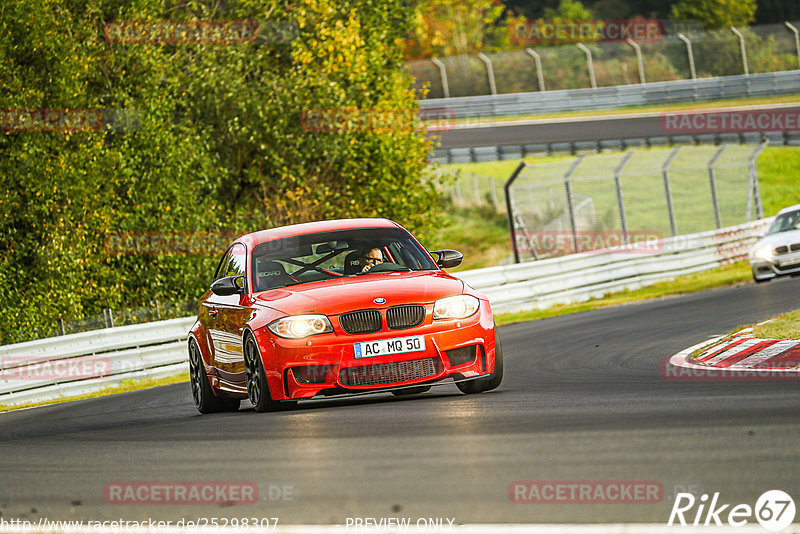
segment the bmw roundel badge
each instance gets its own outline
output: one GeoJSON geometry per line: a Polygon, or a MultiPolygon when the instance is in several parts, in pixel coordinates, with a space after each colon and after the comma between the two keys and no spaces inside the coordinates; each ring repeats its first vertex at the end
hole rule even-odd
{"type": "Polygon", "coordinates": [[[380,305],[380,304],[384,304],[386,301],[386,299],[381,297],[378,297],[373,300],[374,303],[380,305]]]}

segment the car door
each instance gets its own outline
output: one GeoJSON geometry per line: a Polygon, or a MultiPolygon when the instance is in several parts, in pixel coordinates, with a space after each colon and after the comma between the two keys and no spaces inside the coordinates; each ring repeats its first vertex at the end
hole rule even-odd
{"type": "Polygon", "coordinates": [[[235,243],[227,250],[220,263],[214,277],[214,281],[227,276],[243,276],[244,294],[224,295],[217,295],[212,292],[201,305],[202,320],[206,324],[212,350],[212,364],[220,381],[220,388],[240,392],[246,389],[242,341],[243,327],[250,314],[247,286],[246,259],[246,247],[240,243],[235,243]]]}

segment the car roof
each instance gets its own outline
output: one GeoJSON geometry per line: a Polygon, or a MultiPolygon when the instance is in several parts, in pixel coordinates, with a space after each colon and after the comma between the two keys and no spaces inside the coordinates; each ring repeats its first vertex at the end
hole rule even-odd
{"type": "Polygon", "coordinates": [[[800,209],[800,204],[797,204],[792,206],[784,208],[783,209],[779,211],[777,215],[784,214],[782,213],[794,211],[800,209]]]}
{"type": "Polygon", "coordinates": [[[398,223],[384,218],[357,218],[355,219],[339,219],[311,222],[285,226],[262,230],[241,236],[236,241],[252,247],[265,242],[282,238],[331,231],[364,228],[403,228],[398,223]]]}

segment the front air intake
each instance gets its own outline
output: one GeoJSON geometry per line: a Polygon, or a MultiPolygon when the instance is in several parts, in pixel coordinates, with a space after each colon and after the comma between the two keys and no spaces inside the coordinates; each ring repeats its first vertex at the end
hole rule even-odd
{"type": "Polygon", "coordinates": [[[423,378],[436,375],[440,372],[437,358],[424,358],[415,360],[359,366],[342,369],[340,373],[340,381],[342,385],[360,386],[390,384],[423,378]]]}

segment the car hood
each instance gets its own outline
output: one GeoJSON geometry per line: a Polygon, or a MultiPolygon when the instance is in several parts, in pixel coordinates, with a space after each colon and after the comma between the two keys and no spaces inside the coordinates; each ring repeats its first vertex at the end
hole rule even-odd
{"type": "Polygon", "coordinates": [[[262,292],[254,295],[258,302],[287,314],[322,313],[329,315],[337,315],[348,311],[371,308],[379,308],[408,303],[431,303],[437,299],[462,293],[464,288],[463,282],[442,271],[418,271],[393,273],[369,274],[324,281],[301,284],[262,292]],[[372,301],[377,298],[383,298],[387,301],[380,305],[372,301]]]}
{"type": "Polygon", "coordinates": [[[771,245],[774,247],[785,245],[790,245],[796,243],[800,243],[800,230],[791,230],[789,231],[781,232],[765,236],[758,241],[751,249],[751,254],[756,253],[754,252],[766,245],[771,245]]]}

